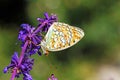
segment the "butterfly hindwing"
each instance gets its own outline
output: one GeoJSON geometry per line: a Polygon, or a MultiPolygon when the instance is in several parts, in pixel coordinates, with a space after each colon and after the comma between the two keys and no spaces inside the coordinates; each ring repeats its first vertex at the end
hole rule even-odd
{"type": "Polygon", "coordinates": [[[77,27],[74,27],[67,24],[58,22],[54,22],[50,27],[45,37],[45,41],[46,45],[45,46],[48,50],[49,51],[59,51],[70,47],[77,43],[79,40],[80,42],[80,40],[84,35],[84,34],[83,30],[77,27]]]}

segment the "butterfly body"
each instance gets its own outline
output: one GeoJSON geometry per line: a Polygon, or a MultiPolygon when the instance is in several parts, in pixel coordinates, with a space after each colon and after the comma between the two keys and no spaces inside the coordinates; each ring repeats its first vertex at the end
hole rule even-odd
{"type": "Polygon", "coordinates": [[[84,34],[83,30],[77,27],[74,27],[67,24],[58,22],[54,22],[50,27],[46,35],[45,34],[45,38],[41,41],[41,45],[42,49],[45,54],[49,52],[50,51],[58,51],[63,50],[72,46],[77,43],[77,42],[81,40],[81,39],[84,35],[84,34]]]}

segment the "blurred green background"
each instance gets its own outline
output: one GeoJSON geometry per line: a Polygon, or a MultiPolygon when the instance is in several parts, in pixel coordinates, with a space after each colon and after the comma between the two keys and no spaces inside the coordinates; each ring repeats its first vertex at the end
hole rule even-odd
{"type": "MultiPolygon", "coordinates": [[[[51,52],[49,56],[38,56],[38,54],[37,54],[31,57],[35,58],[35,63],[32,71],[31,72],[32,76],[34,80],[47,80],[47,79],[53,72],[58,79],[59,80],[120,80],[120,0],[0,0],[0,71],[1,69],[0,76],[0,80],[9,80],[10,76],[10,72],[9,74],[3,74],[2,69],[10,63],[11,57],[13,55],[14,51],[16,51],[20,52],[20,49],[17,38],[20,27],[20,24],[24,23],[28,23],[32,25],[36,26],[38,23],[36,19],[38,17],[44,17],[42,13],[47,12],[50,14],[52,13],[57,15],[60,22],[64,22],[69,24],[72,25],[77,26],[83,29],[85,33],[84,37],[79,43],[72,47],[63,51],[57,52],[51,52]]],[[[20,79],[16,79],[18,80],[22,80],[21,77],[20,79]]]]}

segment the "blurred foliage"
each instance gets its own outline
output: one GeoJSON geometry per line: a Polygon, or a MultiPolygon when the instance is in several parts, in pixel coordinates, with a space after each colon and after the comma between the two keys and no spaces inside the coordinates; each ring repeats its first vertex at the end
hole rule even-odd
{"type": "MultiPolygon", "coordinates": [[[[50,74],[54,73],[56,77],[60,80],[105,80],[107,79],[100,79],[99,70],[106,65],[111,68],[111,66],[120,71],[120,9],[119,11],[120,5],[120,0],[16,0],[1,0],[0,3],[0,55],[1,53],[0,60],[0,69],[2,72],[2,70],[5,66],[9,64],[12,55],[14,51],[19,51],[20,53],[19,43],[17,40],[18,30],[19,32],[19,25],[23,23],[29,23],[32,25],[36,26],[38,23],[36,20],[37,17],[44,17],[43,14],[45,12],[52,13],[57,15],[60,22],[64,22],[69,24],[72,25],[77,26],[83,29],[85,33],[85,36],[79,43],[72,47],[63,51],[57,52],[51,52],[49,56],[44,56],[39,57],[37,54],[32,57],[35,58],[35,62],[33,70],[31,72],[32,75],[35,80],[47,80],[48,76],[50,76],[50,74]]],[[[6,74],[6,75],[1,72],[0,77],[1,80],[7,80],[10,78],[10,74],[6,74]]],[[[120,80],[114,77],[113,75],[113,80],[120,80]]],[[[108,78],[107,80],[112,80],[108,78]]],[[[22,79],[17,79],[20,80],[22,79]]]]}

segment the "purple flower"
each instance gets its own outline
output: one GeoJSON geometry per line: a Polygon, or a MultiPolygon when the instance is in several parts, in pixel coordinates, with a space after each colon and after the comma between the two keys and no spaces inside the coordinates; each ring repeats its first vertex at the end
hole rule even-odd
{"type": "MultiPolygon", "coordinates": [[[[36,19],[40,22],[39,23],[36,29],[35,27],[34,27],[28,24],[21,24],[21,28],[19,32],[18,39],[19,40],[20,40],[22,44],[21,45],[22,49],[21,52],[20,57],[18,57],[18,53],[16,51],[12,57],[11,62],[8,66],[4,68],[3,72],[6,73],[10,70],[12,74],[11,79],[12,80],[14,80],[14,78],[18,78],[22,73],[23,75],[23,80],[32,80],[32,78],[30,74],[30,72],[32,69],[34,63],[34,59],[31,59],[30,56],[36,53],[39,53],[37,54],[41,55],[40,48],[41,48],[40,44],[42,40],[42,35],[41,37],[42,32],[47,32],[49,28],[53,23],[57,21],[57,17],[58,16],[54,15],[49,16],[48,13],[44,13],[45,18],[38,18],[36,19]]],[[[47,79],[50,80],[57,80],[57,77],[56,79],[52,73],[51,78],[47,79]]]]}
{"type": "Polygon", "coordinates": [[[4,73],[8,73],[6,72],[10,69],[14,69],[13,68],[17,67],[19,58],[18,57],[18,53],[16,52],[15,51],[13,57],[12,55],[11,64],[10,62],[9,66],[5,67],[3,71],[4,73]]]}
{"type": "Polygon", "coordinates": [[[26,24],[22,24],[21,26],[21,30],[19,32],[18,38],[22,43],[22,47],[24,45],[27,40],[29,42],[27,47],[26,52],[30,54],[31,55],[36,53],[37,51],[40,56],[41,54],[39,50],[41,48],[40,45],[39,45],[42,39],[42,38],[39,33],[34,33],[35,29],[35,27],[30,26],[32,25],[26,24]]]}
{"type": "Polygon", "coordinates": [[[30,71],[31,69],[32,71],[32,67],[34,63],[34,59],[30,59],[27,55],[24,55],[24,57],[20,66],[18,66],[19,59],[18,54],[16,51],[12,57],[11,62],[8,66],[4,68],[3,72],[6,73],[7,73],[8,70],[11,70],[13,73],[13,70],[16,70],[15,78],[16,76],[17,78],[21,75],[19,74],[23,74],[24,78],[23,76],[23,80],[32,80],[32,78],[29,73],[30,71]]]}
{"type": "Polygon", "coordinates": [[[40,22],[39,23],[38,27],[40,27],[42,23],[43,24],[45,25],[41,27],[41,31],[43,31],[47,32],[49,28],[52,24],[53,22],[57,22],[57,16],[52,14],[50,17],[48,14],[49,13],[44,13],[45,18],[38,18],[36,19],[40,22]]]}
{"type": "Polygon", "coordinates": [[[51,74],[51,77],[47,79],[50,80],[57,80],[59,79],[55,78],[54,74],[51,74]]]}

